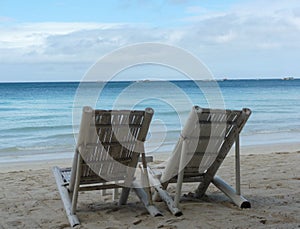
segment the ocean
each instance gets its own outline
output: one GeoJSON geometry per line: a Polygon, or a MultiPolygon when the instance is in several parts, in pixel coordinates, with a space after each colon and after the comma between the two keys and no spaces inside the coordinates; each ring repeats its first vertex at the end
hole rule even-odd
{"type": "Polygon", "coordinates": [[[112,82],[105,84],[101,82],[80,84],[76,82],[28,83],[0,83],[0,163],[20,161],[43,160],[61,158],[71,158],[73,154],[80,120],[80,111],[84,105],[89,105],[101,109],[143,109],[150,106],[156,111],[151,125],[146,146],[146,152],[153,154],[165,152],[171,152],[179,136],[181,128],[184,124],[193,104],[204,107],[234,109],[251,108],[252,114],[241,134],[241,146],[261,145],[299,142],[300,136],[300,79],[289,80],[271,79],[269,80],[230,80],[214,82],[208,82],[178,81],[162,82],[158,81],[112,82]]]}

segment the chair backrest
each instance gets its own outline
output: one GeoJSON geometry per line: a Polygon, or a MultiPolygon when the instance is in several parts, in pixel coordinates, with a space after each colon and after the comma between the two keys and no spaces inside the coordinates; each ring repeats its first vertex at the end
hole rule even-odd
{"type": "MultiPolygon", "coordinates": [[[[193,155],[192,156],[186,166],[185,172],[188,173],[192,172],[197,173],[204,173],[212,164],[216,160],[217,156],[221,154],[225,157],[228,154],[238,135],[241,131],[249,117],[251,113],[250,109],[236,110],[206,109],[198,107],[193,107],[196,111],[198,124],[195,125],[194,129],[193,134],[188,142],[188,148],[192,148],[193,151],[189,152],[193,155]]],[[[190,136],[187,136],[188,139],[190,136]]]]}
{"type": "Polygon", "coordinates": [[[223,161],[234,143],[238,135],[241,131],[251,113],[250,109],[236,110],[229,110],[200,108],[199,106],[194,106],[184,127],[181,133],[181,137],[177,143],[171,157],[168,162],[161,178],[162,182],[166,182],[178,174],[179,168],[180,160],[184,160],[181,165],[184,170],[184,176],[186,177],[204,174],[217,158],[221,156],[223,161]],[[183,142],[185,142],[185,148],[183,151],[183,142]],[[184,153],[184,158],[180,155],[184,153]]]}
{"type": "Polygon", "coordinates": [[[137,164],[140,153],[144,153],[144,143],[154,111],[150,108],[146,108],[145,110],[94,110],[89,107],[85,107],[83,110],[82,120],[78,140],[77,147],[78,151],[83,159],[84,163],[81,175],[86,178],[96,175],[110,181],[121,179],[126,176],[128,167],[135,168],[137,164]]]}

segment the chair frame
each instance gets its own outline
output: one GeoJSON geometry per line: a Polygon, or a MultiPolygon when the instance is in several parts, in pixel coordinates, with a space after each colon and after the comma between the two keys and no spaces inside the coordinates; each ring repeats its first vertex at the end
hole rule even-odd
{"type": "Polygon", "coordinates": [[[71,226],[73,227],[80,224],[76,211],[79,191],[85,191],[115,189],[122,188],[119,205],[126,204],[131,188],[135,191],[151,215],[155,216],[162,215],[152,203],[150,187],[142,188],[134,179],[136,169],[141,155],[141,160],[146,172],[143,175],[145,180],[149,183],[147,168],[147,160],[145,156],[144,142],[154,113],[153,109],[147,107],[144,111],[130,110],[94,110],[90,107],[84,107],[83,110],[78,139],[73,162],[72,168],[64,168],[54,167],[53,172],[64,207],[71,226]],[[123,125],[128,136],[124,137],[134,143],[124,146],[122,142],[118,139],[118,130],[113,130],[114,126],[118,128],[118,125],[123,125]],[[102,174],[117,170],[120,165],[122,169],[121,174],[113,180],[108,180],[100,175],[102,174]],[[117,123],[123,119],[129,119],[136,114],[137,116],[131,119],[140,124],[130,124],[125,125],[117,123]],[[102,120],[107,116],[107,124],[105,121],[97,122],[95,116],[99,113],[103,114],[102,120]],[[124,158],[113,158],[109,153],[118,154],[122,154],[124,158]],[[112,123],[112,115],[118,115],[116,123],[112,123]],[[109,143],[101,142],[100,135],[104,138],[109,139],[109,143]],[[103,135],[109,135],[104,128],[111,128],[109,137],[103,137],[103,135]],[[89,158],[98,158],[91,164],[87,159],[89,158]],[[108,146],[107,151],[112,150],[105,155],[101,155],[106,149],[107,144],[108,146]],[[91,150],[87,147],[94,147],[92,151],[94,155],[90,155],[91,150]],[[132,133],[132,128],[137,128],[136,132],[132,133]],[[107,154],[112,157],[107,161],[107,154]],[[121,148],[119,153],[117,146],[121,148]],[[104,130],[99,131],[103,126],[104,130]],[[98,152],[96,147],[100,148],[98,152]]]}
{"type": "MultiPolygon", "coordinates": [[[[210,183],[212,183],[225,194],[238,206],[242,208],[250,208],[251,206],[250,202],[241,195],[240,168],[240,133],[251,113],[251,110],[246,108],[240,111],[234,110],[206,109],[194,106],[191,112],[188,120],[183,130],[182,130],[180,138],[174,150],[172,155],[167,164],[160,177],[161,187],[156,186],[156,200],[161,199],[165,201],[171,199],[167,195],[165,191],[169,183],[176,183],[176,192],[173,205],[167,203],[169,208],[174,215],[180,212],[179,205],[181,195],[181,191],[183,182],[200,182],[195,194],[195,197],[199,198],[203,197],[210,183]],[[205,172],[201,173],[195,171],[191,173],[190,169],[188,174],[185,174],[188,167],[187,161],[189,161],[193,158],[186,158],[188,153],[187,146],[189,142],[197,140],[199,144],[201,136],[194,136],[190,134],[190,130],[199,122],[204,125],[205,124],[209,125],[215,121],[209,121],[209,115],[213,115],[216,114],[222,114],[227,119],[224,123],[224,128],[226,128],[226,135],[223,142],[218,149],[217,155],[205,172]],[[233,145],[235,143],[235,181],[236,185],[235,190],[218,176],[216,174],[223,161],[229,152],[233,145]],[[175,174],[171,170],[175,168],[176,176],[172,176],[175,174]],[[200,120],[204,117],[208,118],[208,120],[200,120]],[[235,114],[234,120],[229,119],[234,116],[235,114]]],[[[154,185],[157,181],[150,179],[154,185]]],[[[201,162],[199,160],[199,168],[201,162]]],[[[205,155],[203,155],[202,160],[205,155]]]]}

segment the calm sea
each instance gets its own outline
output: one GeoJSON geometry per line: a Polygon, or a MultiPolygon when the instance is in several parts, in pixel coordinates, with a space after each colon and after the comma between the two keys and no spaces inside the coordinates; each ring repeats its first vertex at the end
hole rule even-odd
{"type": "Polygon", "coordinates": [[[76,138],[73,133],[77,133],[80,119],[76,115],[81,105],[89,105],[102,109],[110,109],[133,108],[142,109],[146,107],[152,107],[156,112],[152,123],[146,150],[153,153],[170,152],[178,138],[182,126],[193,104],[204,107],[223,106],[228,109],[240,109],[244,107],[250,108],[253,112],[247,124],[242,133],[242,145],[260,145],[278,143],[295,143],[300,141],[300,79],[284,81],[276,79],[273,80],[231,80],[216,82],[199,82],[201,90],[193,81],[155,82],[150,81],[136,82],[111,82],[107,84],[101,83],[86,83],[76,95],[79,83],[75,82],[59,83],[0,83],[0,162],[19,161],[59,158],[71,158],[73,154],[76,138]],[[220,90],[222,97],[222,102],[216,94],[216,90],[220,90]]]}

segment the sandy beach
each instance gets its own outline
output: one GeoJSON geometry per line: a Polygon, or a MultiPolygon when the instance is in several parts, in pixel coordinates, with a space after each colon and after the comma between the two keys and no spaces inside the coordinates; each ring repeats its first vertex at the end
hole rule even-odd
{"type": "Polygon", "coordinates": [[[255,0],[203,1],[171,0],[149,1],[142,0],[84,1],[51,0],[45,1],[0,0],[0,229],[67,229],[75,225],[76,229],[278,229],[300,229],[300,0],[255,0]],[[154,157],[146,161],[136,153],[154,157]],[[197,180],[203,183],[188,183],[197,180]],[[156,201],[160,197],[166,202],[156,201]]]}
{"type": "MultiPolygon", "coordinates": [[[[127,206],[118,206],[116,201],[112,201],[111,194],[101,196],[99,191],[82,193],[79,197],[78,214],[81,224],[78,228],[104,228],[108,229],[119,228],[219,228],[300,228],[300,169],[299,165],[300,157],[300,150],[292,151],[290,147],[287,151],[274,147],[267,147],[269,151],[253,147],[248,149],[241,157],[242,189],[243,194],[252,204],[252,209],[240,209],[232,204],[227,197],[211,184],[208,190],[207,195],[203,200],[195,201],[182,201],[180,206],[183,211],[183,216],[176,217],[171,214],[163,202],[157,202],[156,205],[165,216],[151,217],[132,191],[127,206]]],[[[62,204],[51,169],[53,165],[64,166],[72,165],[70,160],[62,161],[44,161],[13,164],[2,164],[0,172],[1,187],[0,198],[0,211],[1,217],[0,228],[70,228],[69,223],[62,204]]],[[[226,181],[234,185],[234,157],[231,153],[225,160],[218,173],[226,181]]],[[[197,184],[186,184],[182,187],[184,193],[192,191],[196,188],[197,184]]],[[[175,191],[175,187],[171,185],[167,190],[173,195],[175,191]]],[[[161,161],[166,157],[154,158],[161,161]]]]}

